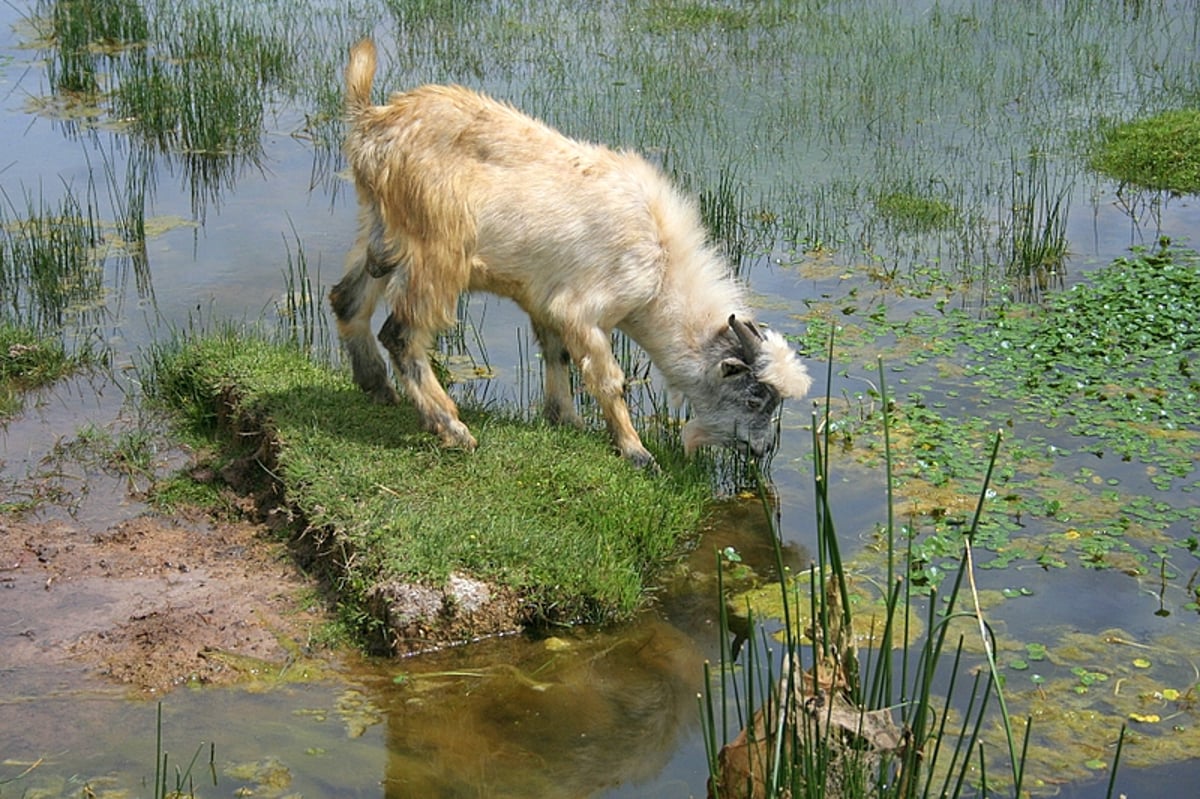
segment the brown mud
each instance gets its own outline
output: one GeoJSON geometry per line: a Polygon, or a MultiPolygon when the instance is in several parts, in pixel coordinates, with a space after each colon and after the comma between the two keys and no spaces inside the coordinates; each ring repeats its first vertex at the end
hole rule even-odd
{"type": "Polygon", "coordinates": [[[312,580],[301,572],[277,536],[252,523],[144,513],[98,530],[68,520],[36,521],[0,515],[0,670],[13,673],[79,664],[143,693],[161,693],[181,684],[224,684],[252,679],[259,670],[310,669],[311,640],[327,619],[312,580]]]}

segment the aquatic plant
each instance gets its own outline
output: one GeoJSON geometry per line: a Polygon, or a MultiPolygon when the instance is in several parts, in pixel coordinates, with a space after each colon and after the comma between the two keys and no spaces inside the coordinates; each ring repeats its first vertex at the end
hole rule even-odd
{"type": "Polygon", "coordinates": [[[47,28],[43,33],[54,46],[47,67],[48,78],[55,92],[94,95],[102,90],[97,74],[109,54],[136,43],[144,42],[148,33],[148,21],[143,5],[135,0],[100,0],[93,2],[82,0],[39,0],[34,14],[47,28]]]}
{"type": "Polygon", "coordinates": [[[96,207],[93,185],[89,184],[83,202],[69,188],[57,206],[53,206],[40,194],[25,193],[23,211],[16,207],[14,197],[0,192],[0,280],[0,319],[28,326],[38,330],[57,332],[72,316],[84,315],[102,300],[102,227],[96,207]]]}
{"type": "MultiPolygon", "coordinates": [[[[814,427],[813,469],[817,502],[818,558],[807,574],[788,576],[775,534],[782,628],[773,636],[782,642],[774,652],[765,634],[760,644],[753,608],[748,608],[750,635],[742,634],[741,669],[734,667],[739,655],[727,645],[733,639],[727,610],[721,614],[721,660],[716,677],[710,673],[701,709],[709,768],[709,796],[727,799],[788,797],[903,798],[1008,794],[1022,796],[1034,717],[1017,720],[1010,715],[1005,678],[996,657],[996,638],[984,614],[975,580],[972,546],[985,510],[1001,436],[996,434],[971,521],[961,530],[959,566],[944,597],[935,589],[926,601],[926,634],[911,638],[912,613],[923,601],[900,570],[905,541],[893,520],[887,391],[879,367],[887,473],[886,572],[876,584],[883,610],[866,627],[855,624],[856,606],[828,500],[830,424],[814,427]],[[964,640],[972,626],[982,654],[964,706],[956,693],[960,676],[973,667],[964,640]],[[985,753],[985,733],[996,713],[1002,733],[1001,775],[994,774],[995,756],[985,753]],[[736,704],[740,732],[730,741],[727,708],[736,704]]],[[[1077,667],[1073,672],[1083,687],[1107,676],[1077,667]]],[[[1112,769],[1115,778],[1125,732],[1122,725],[1112,769]]],[[[1030,659],[1044,658],[1045,647],[1029,646],[1030,659]]],[[[763,508],[774,529],[774,517],[764,492],[763,508]]]]}
{"type": "Polygon", "coordinates": [[[917,233],[946,227],[955,223],[959,217],[957,211],[950,203],[938,198],[901,190],[880,194],[875,200],[875,206],[878,213],[900,229],[917,233]]]}
{"type": "Polygon", "coordinates": [[[1055,186],[1044,155],[1035,151],[1022,163],[1013,157],[1007,213],[1001,212],[999,223],[1001,238],[1008,250],[1003,254],[1007,277],[1021,298],[1040,299],[1049,288],[1061,286],[1067,246],[1066,227],[1069,209],[1070,186],[1055,186]]]}
{"type": "Polygon", "coordinates": [[[77,367],[77,362],[69,357],[62,344],[56,337],[45,337],[30,329],[0,321],[0,423],[23,407],[23,395],[29,390],[55,381],[77,367]]]}
{"type": "Polygon", "coordinates": [[[1169,110],[1149,117],[1106,126],[1101,132],[1091,154],[1090,161],[1092,168],[1117,180],[1123,185],[1128,184],[1141,188],[1187,194],[1200,193],[1200,111],[1193,109],[1169,110]]]}

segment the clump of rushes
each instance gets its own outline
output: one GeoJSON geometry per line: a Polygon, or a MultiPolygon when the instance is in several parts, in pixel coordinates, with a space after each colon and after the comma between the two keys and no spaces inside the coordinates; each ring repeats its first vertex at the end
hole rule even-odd
{"type": "Polygon", "coordinates": [[[1091,164],[1094,169],[1123,183],[1148,189],[1190,194],[1200,193],[1200,109],[1165,111],[1154,116],[1113,126],[1102,133],[1091,158],[1091,164]]]}
{"type": "Polygon", "coordinates": [[[99,89],[97,60],[103,52],[112,52],[136,42],[144,41],[148,34],[147,18],[143,8],[133,0],[100,0],[96,2],[80,0],[44,1],[37,6],[37,17],[46,21],[48,37],[56,46],[47,64],[48,76],[55,91],[82,94],[96,94],[99,89]]]}
{"type": "Polygon", "coordinates": [[[481,441],[475,454],[438,449],[409,404],[386,407],[374,404],[341,373],[314,363],[298,349],[229,331],[163,345],[149,357],[149,394],[180,410],[190,426],[230,463],[240,459],[246,470],[282,493],[289,510],[305,521],[304,535],[316,544],[345,614],[374,639],[383,621],[372,601],[382,585],[445,586],[453,575],[465,574],[518,597],[524,623],[602,622],[626,619],[643,606],[660,569],[672,562],[699,522],[710,493],[706,474],[673,468],[665,457],[667,474],[657,477],[636,471],[610,452],[604,434],[523,422],[501,415],[463,411],[481,441]]]}
{"type": "Polygon", "coordinates": [[[102,270],[97,268],[97,250],[102,238],[102,228],[97,214],[93,187],[89,185],[84,202],[68,191],[57,207],[50,206],[43,198],[26,194],[24,212],[10,218],[4,207],[17,211],[12,199],[0,191],[0,320],[18,323],[37,330],[59,329],[71,317],[95,305],[102,295],[102,270]]]}

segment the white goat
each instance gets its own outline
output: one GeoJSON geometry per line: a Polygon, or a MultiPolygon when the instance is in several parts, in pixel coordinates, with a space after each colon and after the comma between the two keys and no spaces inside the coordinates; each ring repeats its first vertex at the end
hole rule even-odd
{"type": "Polygon", "coordinates": [[[381,295],[392,310],[378,335],[424,424],[445,446],[474,449],[476,442],[431,369],[427,353],[438,331],[453,326],[459,294],[479,289],[514,299],[529,315],[545,357],[544,415],[553,422],[578,424],[569,382],[569,362],[575,361],[587,390],[598,400],[617,451],[638,466],[654,463],[632,424],[624,396],[625,378],[610,347],[610,331],[619,327],[646,351],[671,388],[688,399],[691,416],[682,436],[687,452],[708,444],[744,446],[757,456],[767,453],[775,444],[774,416],[782,398],[804,396],[811,384],[808,372],[782,336],[752,323],[744,293],[706,237],[696,209],[652,166],[638,155],[575,141],[506,105],[461,87],[429,85],[393,95],[385,106],[369,102],[376,65],[375,45],[368,39],[353,46],[346,71],[348,130],[345,149],[354,174],[360,206],[359,235],[342,278],[329,295],[358,385],[381,403],[398,401],[370,331],[370,318],[381,295]]]}

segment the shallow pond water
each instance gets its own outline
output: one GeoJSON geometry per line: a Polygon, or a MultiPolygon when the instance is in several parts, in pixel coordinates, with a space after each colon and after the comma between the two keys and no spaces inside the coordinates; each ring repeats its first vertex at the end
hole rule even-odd
{"type": "MultiPolygon", "coordinates": [[[[687,3],[617,4],[564,17],[553,3],[492,2],[477,15],[425,3],[426,19],[388,3],[349,11],[322,2],[276,14],[268,34],[308,43],[295,68],[306,77],[266,98],[257,159],[219,162],[207,181],[176,151],[151,158],[143,261],[113,247],[100,261],[106,292],[101,307],[77,316],[71,328],[112,348],[112,379],[72,380],[30,397],[27,410],[0,432],[3,487],[24,492],[53,465],[54,448],[90,426],[117,431],[136,424],[137,360],[144,348],[180,329],[233,319],[274,327],[288,320],[289,284],[301,260],[318,299],[336,279],[355,227],[352,195],[322,139],[346,44],[372,27],[386,49],[380,83],[392,87],[434,78],[482,86],[579,135],[643,149],[712,207],[731,204],[742,221],[720,231],[754,290],[764,321],[799,337],[822,304],[859,323],[879,305],[898,317],[949,307],[981,314],[1007,292],[1000,256],[1013,245],[1013,172],[1031,169],[1035,150],[1052,165],[1041,192],[1064,192],[1066,258],[1049,291],[1087,281],[1090,272],[1163,236],[1193,245],[1200,228],[1200,200],[1124,191],[1083,167],[1077,142],[1101,122],[1198,96],[1196,2],[1021,5],[963,2],[892,4],[754,4],[732,10],[687,3]],[[877,190],[924,194],[956,205],[962,224],[947,230],[894,230],[873,211],[877,190]]],[[[691,567],[696,582],[628,628],[498,640],[406,662],[344,664],[336,679],[257,692],[234,688],[175,691],[164,701],[164,738],[173,765],[185,765],[202,741],[214,743],[215,790],[204,751],[194,772],[198,796],[250,789],[257,795],[702,796],[706,775],[695,704],[704,662],[718,650],[711,554],[730,546],[761,568],[772,562],[768,527],[753,502],[720,507],[691,567]]],[[[1154,793],[1191,773],[1197,733],[1193,653],[1200,651],[1191,581],[1196,559],[1180,543],[1195,535],[1195,471],[1164,485],[1145,462],[1095,458],[1064,428],[1033,430],[1017,427],[1016,443],[1035,438],[1061,454],[1025,461],[1036,482],[1085,489],[1057,515],[1020,517],[1029,541],[1059,541],[1064,565],[1048,568],[1034,557],[979,572],[1018,709],[1046,719],[1035,748],[1068,752],[1062,765],[1039,753],[1039,774],[1058,773],[1072,797],[1103,796],[1100,768],[1119,723],[1135,711],[1142,719],[1120,784],[1154,793]],[[1112,514],[1126,514],[1135,496],[1175,511],[1123,541],[1129,551],[1103,568],[1073,556],[1094,529],[1062,521],[1102,502],[1106,486],[1123,493],[1112,514]],[[1104,724],[1073,727],[1047,707],[1098,714],[1104,724]],[[1078,668],[1107,679],[1081,685],[1078,668]]],[[[132,698],[65,665],[49,672],[6,663],[0,648],[0,781],[34,768],[0,795],[75,796],[87,785],[141,793],[153,773],[155,703],[132,698]]],[[[111,223],[137,148],[129,132],[36,110],[52,88],[29,22],[50,4],[0,7],[0,179],[10,220],[44,197],[51,207],[63,193],[95,197],[99,216],[111,223]]],[[[815,544],[808,402],[786,408],[783,441],[772,468],[782,537],[797,567],[815,544]]],[[[522,349],[531,341],[523,317],[507,302],[476,299],[469,308],[485,345],[467,347],[497,375],[484,389],[492,401],[529,401],[522,349]]],[[[847,552],[868,551],[885,516],[882,474],[849,449],[834,467],[834,515],[847,552]]],[[[56,495],[82,529],[104,528],[143,510],[105,470],[71,467],[56,495]]],[[[963,422],[983,412],[988,392],[931,363],[904,361],[886,366],[894,397],[919,390],[963,422]]],[[[816,397],[828,391],[849,415],[869,412],[877,376],[869,348],[836,363],[828,386],[822,352],[813,352],[816,397]]],[[[314,349],[336,350],[323,306],[314,349]]],[[[259,2],[244,10],[257,23],[280,10],[259,2]]],[[[148,6],[158,18],[179,10],[161,3],[148,6]]]]}

